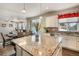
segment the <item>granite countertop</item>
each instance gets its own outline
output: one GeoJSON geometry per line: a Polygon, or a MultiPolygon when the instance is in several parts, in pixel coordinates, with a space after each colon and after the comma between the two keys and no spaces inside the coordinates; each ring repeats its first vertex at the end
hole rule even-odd
{"type": "Polygon", "coordinates": [[[41,39],[40,42],[36,43],[38,42],[34,42],[32,39],[32,36],[29,36],[16,39],[12,40],[12,42],[13,42],[27,52],[34,56],[41,56],[39,55],[45,56],[49,56],[53,55],[54,52],[57,47],[61,41],[63,39],[61,37],[57,37],[57,39],[54,37],[50,36],[50,34],[43,34],[41,39]]]}
{"type": "Polygon", "coordinates": [[[63,33],[61,35],[63,34],[64,35],[72,36],[79,37],[79,31],[59,31],[59,33],[63,33]]]}

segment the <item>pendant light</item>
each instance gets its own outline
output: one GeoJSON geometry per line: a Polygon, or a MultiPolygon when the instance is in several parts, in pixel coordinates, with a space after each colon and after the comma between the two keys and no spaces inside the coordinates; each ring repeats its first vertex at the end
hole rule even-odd
{"type": "MultiPolygon", "coordinates": [[[[42,4],[40,2],[40,16],[41,14],[41,10],[42,4]]],[[[43,17],[41,16],[39,17],[40,21],[43,17]]]]}
{"type": "Polygon", "coordinates": [[[26,13],[25,3],[23,4],[23,8],[22,12],[25,13],[26,13]]]}

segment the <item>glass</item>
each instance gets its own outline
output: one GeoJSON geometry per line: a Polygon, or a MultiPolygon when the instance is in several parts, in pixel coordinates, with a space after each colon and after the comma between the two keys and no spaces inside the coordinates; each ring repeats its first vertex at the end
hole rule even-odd
{"type": "Polygon", "coordinates": [[[68,18],[61,20],[59,20],[59,31],[79,31],[79,19],[76,17],[72,17],[74,18],[68,18]]]}
{"type": "Polygon", "coordinates": [[[77,31],[78,29],[79,24],[76,22],[66,22],[64,23],[60,23],[60,27],[59,30],[62,31],[77,31]]]}
{"type": "Polygon", "coordinates": [[[59,30],[62,31],[68,31],[68,23],[60,23],[59,22],[60,26],[59,30]]]}
{"type": "Polygon", "coordinates": [[[77,23],[69,23],[69,31],[77,31],[77,23]]]}

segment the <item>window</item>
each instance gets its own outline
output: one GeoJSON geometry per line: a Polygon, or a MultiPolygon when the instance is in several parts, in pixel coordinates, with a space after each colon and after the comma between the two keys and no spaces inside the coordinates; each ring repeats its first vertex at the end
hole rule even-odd
{"type": "Polygon", "coordinates": [[[62,31],[78,31],[79,29],[78,30],[79,24],[79,23],[75,22],[63,22],[65,23],[60,23],[59,22],[60,26],[59,30],[62,31]]]}

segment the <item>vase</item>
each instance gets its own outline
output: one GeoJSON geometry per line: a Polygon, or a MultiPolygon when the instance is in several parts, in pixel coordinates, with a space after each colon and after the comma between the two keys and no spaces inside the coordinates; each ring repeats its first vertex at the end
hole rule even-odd
{"type": "Polygon", "coordinates": [[[36,34],[35,37],[35,41],[38,42],[39,42],[39,34],[36,34]]]}

